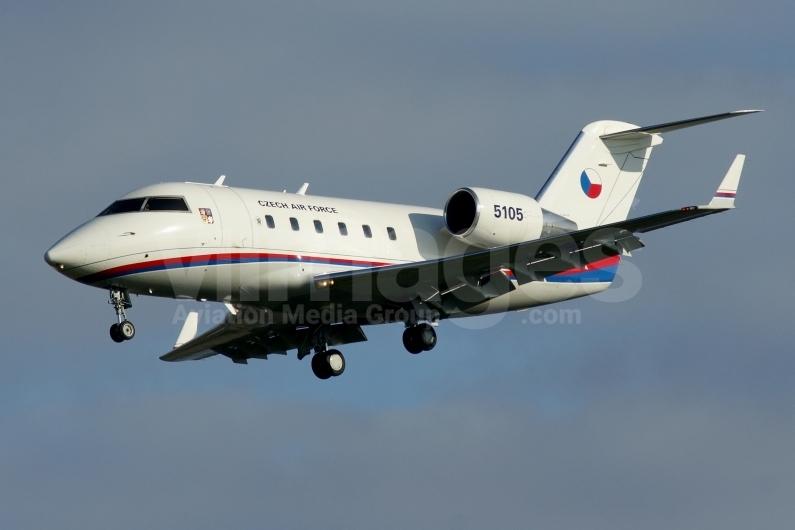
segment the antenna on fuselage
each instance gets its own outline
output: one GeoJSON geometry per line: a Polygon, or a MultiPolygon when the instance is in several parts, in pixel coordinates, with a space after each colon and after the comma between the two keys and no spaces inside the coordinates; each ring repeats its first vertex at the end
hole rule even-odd
{"type": "Polygon", "coordinates": [[[309,185],[309,183],[304,183],[296,193],[298,195],[305,195],[309,185]]]}
{"type": "Polygon", "coordinates": [[[223,186],[224,181],[225,179],[225,175],[221,175],[214,184],[214,186],[223,186]]]}

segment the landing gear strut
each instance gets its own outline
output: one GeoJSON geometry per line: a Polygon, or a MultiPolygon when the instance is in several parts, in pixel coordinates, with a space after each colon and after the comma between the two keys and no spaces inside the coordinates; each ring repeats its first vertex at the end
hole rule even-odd
{"type": "Polygon", "coordinates": [[[132,305],[129,294],[126,290],[111,288],[109,292],[110,298],[108,303],[112,305],[117,315],[118,323],[112,325],[110,329],[110,335],[113,341],[119,343],[133,338],[135,334],[135,328],[131,322],[127,320],[126,316],[125,309],[132,307],[132,305]]]}
{"type": "Polygon", "coordinates": [[[408,352],[413,354],[417,354],[423,351],[428,351],[434,348],[437,342],[437,337],[434,329],[429,323],[422,323],[415,325],[406,327],[403,336],[403,343],[408,352]]]}

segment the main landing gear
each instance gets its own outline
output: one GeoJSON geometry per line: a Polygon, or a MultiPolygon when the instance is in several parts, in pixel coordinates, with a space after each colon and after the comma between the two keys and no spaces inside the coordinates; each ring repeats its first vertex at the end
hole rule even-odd
{"type": "MultiPolygon", "coordinates": [[[[344,372],[346,364],[345,359],[341,352],[335,349],[327,349],[330,339],[328,327],[322,327],[315,330],[310,339],[314,352],[311,361],[311,367],[315,376],[322,380],[338,376],[344,372]]],[[[410,353],[415,354],[433,349],[437,342],[437,335],[433,326],[428,322],[415,323],[407,323],[403,336],[403,344],[410,353]]],[[[299,349],[298,357],[299,361],[311,354],[312,349],[299,349]]]]}
{"type": "MultiPolygon", "coordinates": [[[[335,349],[327,349],[330,339],[328,326],[322,326],[313,333],[312,339],[314,343],[314,354],[311,360],[311,367],[315,376],[322,380],[324,380],[341,375],[344,371],[346,366],[345,359],[341,352],[335,349]]],[[[309,354],[309,351],[299,351],[298,357],[299,361],[309,354]]]]}
{"type": "Polygon", "coordinates": [[[108,303],[114,307],[119,322],[111,326],[110,331],[110,335],[113,341],[119,343],[133,338],[135,334],[135,328],[131,322],[126,319],[125,309],[132,307],[129,293],[125,290],[110,288],[110,298],[108,303]]]}
{"type": "Polygon", "coordinates": [[[403,334],[403,343],[407,351],[413,354],[417,354],[423,351],[429,351],[435,347],[437,340],[437,336],[433,327],[427,323],[422,323],[414,325],[407,326],[403,334]]]}
{"type": "Polygon", "coordinates": [[[311,360],[311,365],[313,373],[320,379],[324,380],[341,375],[344,371],[345,367],[345,359],[341,352],[335,349],[319,351],[314,354],[311,360]]]}

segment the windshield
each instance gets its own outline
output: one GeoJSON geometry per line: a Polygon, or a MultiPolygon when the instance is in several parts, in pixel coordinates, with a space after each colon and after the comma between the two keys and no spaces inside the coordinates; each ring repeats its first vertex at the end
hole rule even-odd
{"type": "Polygon", "coordinates": [[[140,211],[146,199],[144,198],[134,198],[132,199],[125,199],[116,201],[100,213],[99,216],[118,214],[120,213],[135,212],[140,211]]]}
{"type": "Polygon", "coordinates": [[[171,211],[188,212],[190,211],[184,199],[180,197],[149,197],[142,211],[171,211]]]}
{"type": "Polygon", "coordinates": [[[118,200],[101,212],[98,216],[112,215],[116,214],[143,211],[159,211],[182,212],[191,212],[184,198],[180,197],[143,197],[141,198],[135,198],[118,200]]]}

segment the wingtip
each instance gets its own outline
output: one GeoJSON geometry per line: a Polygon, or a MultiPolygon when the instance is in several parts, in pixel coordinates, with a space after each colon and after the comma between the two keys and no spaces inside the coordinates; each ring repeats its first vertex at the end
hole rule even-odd
{"type": "Polygon", "coordinates": [[[734,204],[746,156],[742,154],[737,154],[714,196],[707,208],[722,208],[729,209],[734,208],[734,204]]]}

